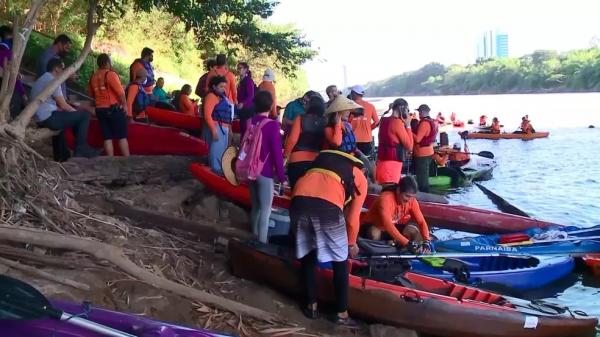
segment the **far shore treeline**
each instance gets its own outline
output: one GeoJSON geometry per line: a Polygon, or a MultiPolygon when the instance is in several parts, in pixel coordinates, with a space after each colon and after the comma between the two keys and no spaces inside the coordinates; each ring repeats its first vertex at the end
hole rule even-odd
{"type": "Polygon", "coordinates": [[[458,65],[445,66],[438,63],[430,63],[417,70],[390,77],[381,81],[367,83],[367,95],[373,97],[412,95],[449,95],[472,94],[510,94],[533,93],[574,92],[587,92],[600,91],[600,48],[596,47],[588,49],[570,51],[562,54],[554,51],[542,50],[517,58],[501,58],[482,60],[468,66],[458,65]]]}

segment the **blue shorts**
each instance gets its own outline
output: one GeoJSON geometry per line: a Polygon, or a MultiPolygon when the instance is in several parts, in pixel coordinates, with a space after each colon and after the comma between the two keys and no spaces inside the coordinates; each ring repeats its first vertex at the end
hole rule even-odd
{"type": "Polygon", "coordinates": [[[104,140],[118,140],[127,138],[127,117],[122,109],[108,108],[96,108],[96,115],[99,122],[104,140]]]}

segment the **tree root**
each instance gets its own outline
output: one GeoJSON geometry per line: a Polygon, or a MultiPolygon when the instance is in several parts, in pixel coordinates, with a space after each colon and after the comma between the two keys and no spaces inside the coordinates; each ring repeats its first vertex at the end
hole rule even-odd
{"type": "Polygon", "coordinates": [[[86,284],[81,283],[68,279],[62,278],[30,266],[24,265],[17,262],[0,257],[0,265],[4,265],[31,275],[39,277],[55,282],[59,283],[81,290],[85,291],[89,291],[90,287],[86,284]]]}

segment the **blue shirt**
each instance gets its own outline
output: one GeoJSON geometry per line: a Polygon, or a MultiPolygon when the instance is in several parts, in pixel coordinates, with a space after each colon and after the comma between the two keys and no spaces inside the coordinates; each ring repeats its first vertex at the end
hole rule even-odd
{"type": "MultiPolygon", "coordinates": [[[[51,96],[42,102],[39,107],[35,114],[36,121],[40,122],[44,121],[50,117],[54,111],[58,110],[57,104],[55,98],[57,97],[64,96],[60,86],[58,86],[54,91],[51,96]]],[[[31,97],[37,97],[41,91],[42,91],[54,80],[54,76],[51,73],[47,72],[36,80],[32,87],[31,92],[31,97]]]]}
{"type": "Polygon", "coordinates": [[[296,117],[301,115],[305,113],[305,111],[303,103],[301,99],[297,99],[286,105],[284,113],[283,118],[287,118],[289,120],[293,121],[297,118],[296,117]]]}
{"type": "Polygon", "coordinates": [[[157,101],[168,103],[169,103],[169,98],[168,100],[167,94],[164,89],[159,87],[155,87],[153,90],[153,95],[157,101]]]}

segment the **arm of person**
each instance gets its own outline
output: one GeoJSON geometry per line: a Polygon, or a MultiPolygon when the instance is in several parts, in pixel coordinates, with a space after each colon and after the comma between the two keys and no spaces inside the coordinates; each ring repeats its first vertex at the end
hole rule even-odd
{"type": "Polygon", "coordinates": [[[337,123],[332,127],[326,127],[325,130],[325,138],[329,146],[337,148],[337,147],[341,146],[342,142],[342,128],[341,123],[337,123]]]}
{"type": "Polygon", "coordinates": [[[127,88],[127,94],[126,103],[127,101],[126,108],[127,116],[130,118],[134,117],[133,116],[133,105],[135,100],[135,96],[136,96],[139,89],[137,85],[132,85],[127,88]]]}
{"type": "MultiPolygon", "coordinates": [[[[53,95],[55,100],[57,104],[58,109],[61,111],[73,112],[77,110],[76,109],[67,103],[62,94],[62,91],[60,95],[53,95]]],[[[61,91],[61,90],[59,86],[58,90],[61,91]]]]}
{"type": "Polygon", "coordinates": [[[212,118],[212,113],[215,107],[219,103],[219,98],[214,95],[210,94],[205,97],[203,105],[203,115],[204,121],[213,135],[216,133],[216,126],[214,121],[212,118]]]}
{"type": "Polygon", "coordinates": [[[189,97],[182,95],[180,95],[180,100],[181,112],[187,115],[194,115],[194,109],[192,101],[189,98],[189,97]]]}
{"type": "Polygon", "coordinates": [[[411,208],[410,210],[412,219],[416,222],[422,235],[424,240],[430,240],[430,237],[428,225],[420,209],[419,202],[415,199],[411,199],[411,208]]]}
{"type": "Polygon", "coordinates": [[[376,109],[372,106],[371,116],[372,120],[371,129],[372,130],[378,127],[379,125],[380,118],[379,117],[377,114],[376,109]]]}
{"type": "Polygon", "coordinates": [[[118,102],[118,104],[122,106],[126,113],[128,113],[128,103],[126,97],[125,92],[121,84],[118,74],[114,72],[110,72],[107,76],[107,84],[108,86],[115,96],[118,102]]]}
{"type": "Polygon", "coordinates": [[[357,192],[355,192],[354,197],[345,213],[347,227],[348,239],[348,245],[356,245],[360,224],[360,214],[367,195],[368,183],[365,176],[359,168],[353,167],[353,172],[355,179],[355,187],[357,192]]]}
{"type": "Polygon", "coordinates": [[[202,91],[205,89],[202,87],[203,81],[204,77],[205,79],[206,74],[203,74],[199,79],[195,89],[195,93],[198,97],[202,97],[202,91]]]}
{"type": "Polygon", "coordinates": [[[292,126],[291,130],[286,140],[284,155],[285,158],[289,158],[290,155],[297,143],[299,139],[300,133],[301,135],[301,118],[297,117],[294,122],[292,126]]]}
{"type": "Polygon", "coordinates": [[[396,133],[399,140],[401,144],[407,151],[411,151],[413,150],[414,142],[414,137],[409,124],[407,127],[404,122],[400,121],[397,132],[396,133]]]}
{"type": "Polygon", "coordinates": [[[421,123],[418,128],[418,129],[414,138],[414,142],[418,144],[419,143],[430,133],[430,127],[429,123],[421,123]]]}
{"type": "Polygon", "coordinates": [[[286,181],[285,172],[283,164],[282,146],[280,133],[279,135],[280,126],[279,122],[275,121],[270,121],[267,126],[269,127],[267,131],[269,135],[269,149],[274,161],[275,167],[279,181],[282,183],[286,181]]]}
{"type": "Polygon", "coordinates": [[[392,237],[394,241],[400,243],[403,247],[407,244],[409,240],[399,232],[392,220],[394,211],[397,207],[395,197],[391,197],[383,199],[379,202],[376,210],[382,226],[385,231],[392,237]]]}
{"type": "Polygon", "coordinates": [[[254,83],[252,79],[249,79],[245,81],[245,88],[246,98],[244,102],[239,102],[242,103],[244,108],[248,108],[252,106],[252,104],[253,98],[255,94],[255,87],[254,83]]]}

